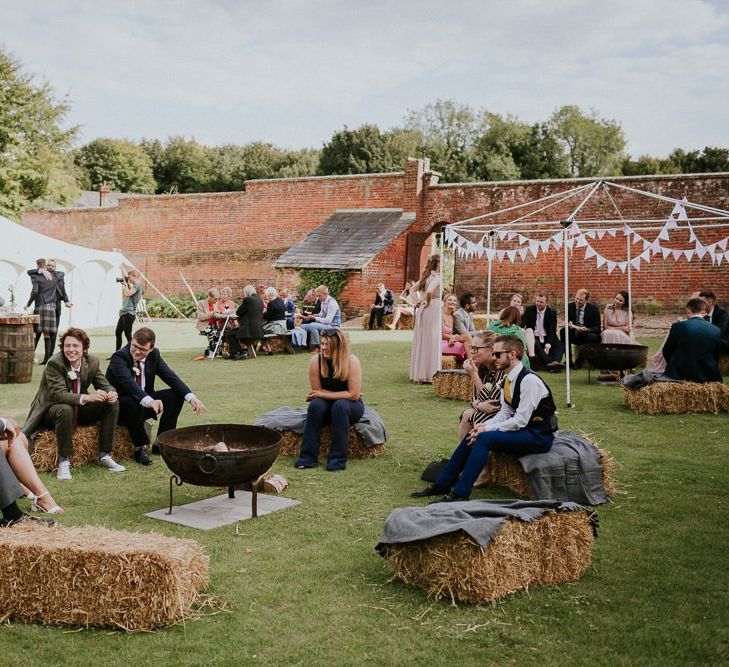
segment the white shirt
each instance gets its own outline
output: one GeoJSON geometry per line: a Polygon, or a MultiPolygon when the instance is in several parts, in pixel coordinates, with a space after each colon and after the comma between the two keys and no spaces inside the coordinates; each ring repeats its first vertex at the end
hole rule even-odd
{"type": "MultiPolygon", "coordinates": [[[[484,431],[517,431],[526,428],[537,406],[541,400],[549,395],[549,391],[543,381],[535,374],[531,373],[527,375],[522,379],[520,387],[520,399],[517,411],[504,400],[504,392],[502,387],[501,398],[501,409],[492,419],[486,421],[484,431]]],[[[507,375],[510,381],[512,389],[512,395],[516,380],[524,365],[520,361],[507,375]]]]}
{"type": "Polygon", "coordinates": [[[339,310],[338,302],[331,296],[328,296],[321,305],[320,316],[315,317],[316,322],[324,324],[330,324],[339,310]]]}

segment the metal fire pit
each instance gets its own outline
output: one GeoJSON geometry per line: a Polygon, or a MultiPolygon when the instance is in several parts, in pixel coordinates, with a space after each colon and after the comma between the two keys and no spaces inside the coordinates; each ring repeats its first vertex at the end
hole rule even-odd
{"type": "Polygon", "coordinates": [[[588,370],[588,383],[590,383],[590,370],[623,371],[646,365],[649,346],[634,344],[600,343],[594,344],[584,344],[579,347],[579,360],[585,362],[588,370]]]}
{"type": "Polygon", "coordinates": [[[173,474],[170,479],[170,502],[168,514],[172,514],[173,498],[173,484],[180,486],[185,482],[193,485],[215,487],[228,487],[229,498],[235,498],[235,489],[246,489],[252,491],[252,516],[257,518],[257,490],[261,477],[271,466],[278,456],[281,444],[281,436],[279,432],[265,427],[235,424],[210,424],[173,429],[158,436],[158,441],[162,457],[173,474]]]}

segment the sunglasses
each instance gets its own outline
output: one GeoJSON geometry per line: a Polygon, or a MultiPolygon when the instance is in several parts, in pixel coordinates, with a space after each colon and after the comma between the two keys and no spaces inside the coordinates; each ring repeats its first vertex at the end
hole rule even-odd
{"type": "Polygon", "coordinates": [[[510,354],[511,350],[504,350],[502,351],[494,351],[492,352],[492,356],[498,359],[499,357],[500,359],[501,355],[506,355],[510,354]]]}
{"type": "Polygon", "coordinates": [[[325,330],[320,333],[320,337],[331,338],[337,338],[337,330],[335,329],[329,329],[325,330]]]}

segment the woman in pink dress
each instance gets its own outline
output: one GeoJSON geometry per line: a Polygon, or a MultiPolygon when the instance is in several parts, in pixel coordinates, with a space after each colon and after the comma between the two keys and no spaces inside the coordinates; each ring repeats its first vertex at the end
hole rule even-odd
{"type": "Polygon", "coordinates": [[[443,306],[441,344],[441,354],[447,356],[454,356],[458,363],[462,363],[466,358],[470,358],[470,346],[472,342],[471,336],[467,334],[462,335],[453,333],[453,314],[459,306],[458,299],[454,294],[450,294],[446,298],[443,306]]]}
{"type": "Polygon", "coordinates": [[[413,381],[419,383],[432,383],[433,375],[441,369],[441,319],[442,303],[440,295],[441,279],[439,272],[440,266],[440,255],[433,255],[429,259],[417,285],[416,289],[422,292],[423,297],[416,305],[410,369],[409,378],[413,381]]]}
{"type": "Polygon", "coordinates": [[[612,304],[606,306],[604,313],[603,324],[603,330],[601,336],[602,343],[623,344],[632,344],[635,342],[630,320],[629,311],[629,296],[627,291],[620,290],[615,296],[612,304]]]}

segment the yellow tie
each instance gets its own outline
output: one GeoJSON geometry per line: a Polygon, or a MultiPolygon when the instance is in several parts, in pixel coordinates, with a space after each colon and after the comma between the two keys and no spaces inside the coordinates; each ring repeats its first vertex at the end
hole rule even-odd
{"type": "Polygon", "coordinates": [[[507,404],[511,405],[512,398],[511,393],[511,382],[509,377],[507,376],[504,383],[504,399],[507,404]]]}

